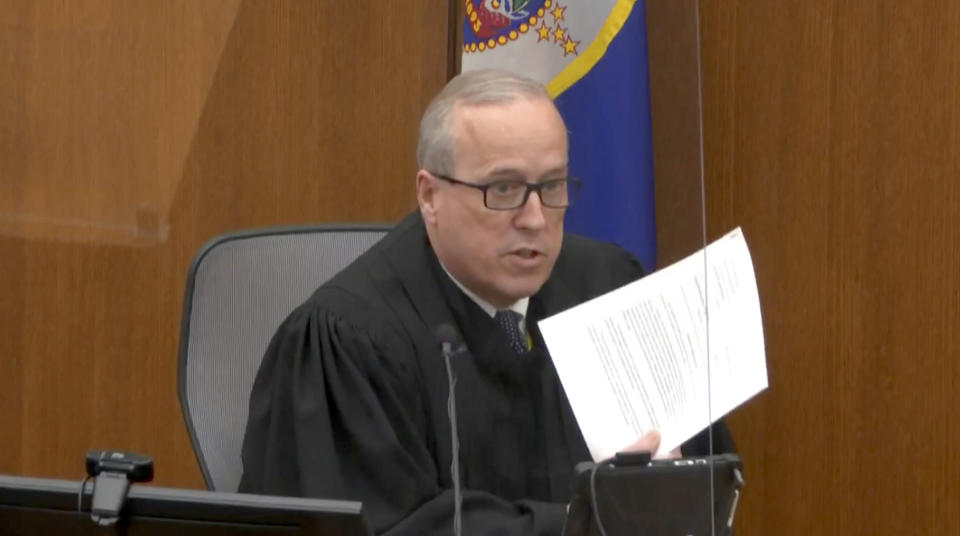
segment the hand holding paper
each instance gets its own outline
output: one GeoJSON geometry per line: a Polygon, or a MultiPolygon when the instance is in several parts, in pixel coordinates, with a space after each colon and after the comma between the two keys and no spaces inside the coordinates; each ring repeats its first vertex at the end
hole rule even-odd
{"type": "Polygon", "coordinates": [[[660,431],[659,453],[670,451],[768,386],[759,299],[752,264],[742,232],[737,228],[701,251],[652,275],[539,322],[541,331],[594,460],[606,459],[644,435],[648,430],[660,431]]]}

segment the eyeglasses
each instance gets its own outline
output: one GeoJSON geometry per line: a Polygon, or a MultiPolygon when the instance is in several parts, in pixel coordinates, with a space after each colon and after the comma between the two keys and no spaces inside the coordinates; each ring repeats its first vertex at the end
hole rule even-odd
{"type": "Polygon", "coordinates": [[[537,193],[543,206],[554,208],[565,208],[572,204],[582,184],[578,179],[568,177],[548,180],[537,183],[531,183],[515,180],[499,180],[484,184],[477,184],[463,181],[444,175],[433,173],[433,175],[452,184],[466,186],[482,191],[484,198],[484,204],[487,208],[495,210],[512,210],[525,205],[531,192],[537,193]]]}

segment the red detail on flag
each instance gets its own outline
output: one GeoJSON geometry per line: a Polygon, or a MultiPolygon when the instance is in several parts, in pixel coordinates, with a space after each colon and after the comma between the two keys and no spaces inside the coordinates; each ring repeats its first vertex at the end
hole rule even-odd
{"type": "Polygon", "coordinates": [[[502,14],[488,10],[482,1],[480,5],[475,7],[478,16],[479,28],[474,31],[475,35],[481,39],[485,39],[493,35],[499,31],[509,26],[511,22],[509,18],[502,14]]]}

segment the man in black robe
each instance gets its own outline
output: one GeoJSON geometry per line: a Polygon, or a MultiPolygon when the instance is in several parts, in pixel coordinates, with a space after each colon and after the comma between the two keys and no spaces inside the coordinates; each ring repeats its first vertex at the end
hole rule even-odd
{"type": "MultiPolygon", "coordinates": [[[[254,385],[242,454],[244,467],[240,491],[363,501],[366,518],[377,533],[421,535],[450,534],[454,510],[447,371],[436,335],[438,326],[453,325],[466,349],[453,357],[464,534],[560,534],[575,463],[591,458],[539,332],[537,321],[641,277],[644,271],[636,260],[618,247],[562,233],[563,215],[578,185],[567,177],[567,139],[564,124],[544,88],[532,80],[496,71],[475,71],[458,76],[431,102],[421,122],[416,183],[419,210],[405,218],[389,235],[321,288],[285,320],[270,343],[254,385]]],[[[706,454],[710,448],[705,433],[683,446],[683,454],[706,454]]],[[[733,449],[723,425],[713,427],[715,451],[733,449]]],[[[658,437],[652,433],[627,448],[657,450],[658,437]]]]}

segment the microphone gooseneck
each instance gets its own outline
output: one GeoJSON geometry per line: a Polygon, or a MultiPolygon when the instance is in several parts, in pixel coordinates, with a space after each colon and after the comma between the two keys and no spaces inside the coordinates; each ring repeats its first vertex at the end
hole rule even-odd
{"type": "Polygon", "coordinates": [[[451,433],[451,478],[454,489],[454,510],[453,531],[455,536],[461,536],[462,524],[462,504],[459,463],[459,443],[458,439],[455,394],[456,379],[452,369],[451,356],[454,352],[459,350],[457,343],[459,339],[457,331],[449,324],[442,324],[436,328],[436,335],[445,362],[448,384],[448,392],[447,407],[451,433]]]}

